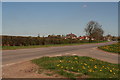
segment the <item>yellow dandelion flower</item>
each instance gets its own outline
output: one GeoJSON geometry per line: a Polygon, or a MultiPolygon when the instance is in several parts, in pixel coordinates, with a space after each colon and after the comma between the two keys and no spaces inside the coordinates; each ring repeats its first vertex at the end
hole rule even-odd
{"type": "Polygon", "coordinates": [[[97,68],[96,64],[94,67],[95,68],[97,68]]]}
{"type": "Polygon", "coordinates": [[[94,60],[90,59],[88,60],[92,61],[94,60]]]}
{"type": "Polygon", "coordinates": [[[107,67],[108,69],[110,68],[108,67],[107,67]]]}
{"type": "Polygon", "coordinates": [[[83,69],[87,69],[83,66],[82,67],[83,69]]]}
{"type": "Polygon", "coordinates": [[[77,57],[74,58],[77,59],[77,57]]]}
{"type": "Polygon", "coordinates": [[[101,69],[100,71],[102,71],[101,69]]]}
{"type": "Polygon", "coordinates": [[[73,67],[70,68],[73,69],[73,67]]]}
{"type": "Polygon", "coordinates": [[[78,63],[78,61],[75,62],[78,63]]]}
{"type": "Polygon", "coordinates": [[[62,60],[59,61],[62,62],[62,60]]]}
{"type": "Polygon", "coordinates": [[[80,71],[79,68],[78,71],[80,71]]]}
{"type": "Polygon", "coordinates": [[[92,69],[89,69],[89,72],[92,72],[92,69]]]}
{"type": "Polygon", "coordinates": [[[98,68],[96,66],[93,68],[98,68]]]}
{"type": "Polygon", "coordinates": [[[65,68],[68,69],[68,67],[65,68]]]}
{"type": "Polygon", "coordinates": [[[59,66],[60,66],[60,64],[56,65],[59,66]]]}
{"type": "Polygon", "coordinates": [[[87,65],[85,62],[84,65],[87,65]]]}
{"type": "Polygon", "coordinates": [[[60,67],[63,68],[63,66],[60,67]]]}
{"type": "Polygon", "coordinates": [[[112,72],[112,70],[109,71],[112,72]]]}

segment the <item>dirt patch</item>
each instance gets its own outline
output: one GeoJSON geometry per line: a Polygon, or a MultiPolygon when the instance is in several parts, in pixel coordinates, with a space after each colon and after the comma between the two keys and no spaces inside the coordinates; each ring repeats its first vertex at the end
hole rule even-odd
{"type": "Polygon", "coordinates": [[[2,73],[3,73],[2,77],[5,78],[64,78],[64,77],[57,74],[49,70],[45,70],[41,68],[40,68],[36,65],[31,62],[31,61],[27,61],[25,62],[16,64],[7,66],[5,66],[1,69],[3,70],[2,73]]]}

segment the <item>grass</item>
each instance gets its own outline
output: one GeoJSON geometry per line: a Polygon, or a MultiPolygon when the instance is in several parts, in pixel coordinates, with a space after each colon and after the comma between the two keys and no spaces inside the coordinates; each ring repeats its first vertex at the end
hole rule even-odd
{"type": "Polygon", "coordinates": [[[118,73],[119,69],[118,65],[120,64],[114,64],[106,62],[105,62],[95,59],[88,57],[71,56],[59,56],[57,57],[44,57],[37,59],[32,60],[32,62],[38,65],[39,66],[45,68],[43,69],[48,69],[53,71],[58,74],[59,74],[68,78],[81,78],[79,77],[84,76],[86,75],[90,77],[88,78],[118,78],[118,73]]]}
{"type": "MultiPolygon", "coordinates": [[[[22,49],[31,48],[35,48],[48,47],[52,47],[63,46],[67,46],[78,45],[87,44],[91,44],[88,42],[89,43],[85,42],[87,43],[79,43],[65,44],[56,44],[42,45],[38,45],[24,46],[2,46],[2,50],[9,50],[22,49]]],[[[93,43],[98,43],[107,42],[105,41],[102,41],[98,42],[90,42],[93,43]]]]}
{"type": "Polygon", "coordinates": [[[99,47],[99,49],[101,49],[105,51],[116,53],[120,54],[120,43],[115,43],[117,44],[108,45],[99,47]]]}

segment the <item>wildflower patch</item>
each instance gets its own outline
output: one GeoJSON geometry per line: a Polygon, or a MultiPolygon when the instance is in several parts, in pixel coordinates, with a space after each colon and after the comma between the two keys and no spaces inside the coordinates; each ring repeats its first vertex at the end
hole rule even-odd
{"type": "Polygon", "coordinates": [[[100,49],[110,52],[116,53],[120,54],[120,43],[118,43],[116,44],[108,45],[99,47],[99,49],[100,49]]]}
{"type": "Polygon", "coordinates": [[[45,68],[43,69],[48,69],[54,71],[58,74],[62,75],[66,77],[72,78],[75,77],[73,78],[78,78],[85,75],[89,76],[91,78],[118,78],[119,67],[117,66],[120,64],[114,64],[102,61],[88,57],[72,56],[59,56],[57,57],[43,57],[39,59],[32,60],[32,62],[38,65],[39,66],[45,68]]]}

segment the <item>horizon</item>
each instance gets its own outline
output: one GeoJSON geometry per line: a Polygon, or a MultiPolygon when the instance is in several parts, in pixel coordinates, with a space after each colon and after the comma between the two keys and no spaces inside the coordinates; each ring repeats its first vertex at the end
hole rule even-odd
{"type": "Polygon", "coordinates": [[[71,33],[78,35],[76,36],[81,36],[85,35],[84,28],[85,28],[87,23],[92,20],[97,22],[102,25],[102,27],[105,32],[104,36],[109,34],[113,36],[118,36],[118,3],[116,2],[37,2],[39,3],[33,2],[3,2],[2,5],[2,10],[3,20],[2,18],[3,24],[2,35],[6,35],[25,36],[38,36],[36,35],[40,34],[40,36],[45,36],[54,34],[57,35],[63,35],[71,33]]]}
{"type": "MultiPolygon", "coordinates": [[[[39,35],[39,37],[48,37],[49,36],[49,34],[44,36],[40,36],[39,34],[35,36],[25,35],[22,36],[22,35],[0,35],[0,36],[38,37],[38,35],[39,35]]],[[[87,36],[87,35],[84,35],[82,36],[82,35],[78,35],[78,36],[75,34],[77,37],[80,37],[80,36],[83,37],[83,36],[87,36]]],[[[59,34],[50,34],[56,36],[59,35],[62,36],[62,35],[59,34]]],[[[72,33],[68,33],[68,34],[63,35],[63,36],[65,36],[72,33]]],[[[114,36],[114,35],[110,35],[115,37],[120,37],[120,36],[114,36]]],[[[103,37],[107,36],[107,35],[103,35],[103,37]]],[[[72,34],[74,34],[73,32],[72,34]]],[[[109,35],[109,34],[108,34],[109,35]]]]}

